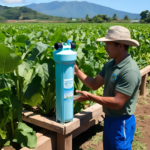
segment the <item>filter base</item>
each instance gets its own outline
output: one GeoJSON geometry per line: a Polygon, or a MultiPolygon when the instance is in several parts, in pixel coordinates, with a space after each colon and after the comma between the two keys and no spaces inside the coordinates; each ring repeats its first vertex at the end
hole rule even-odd
{"type": "Polygon", "coordinates": [[[64,125],[64,124],[69,122],[73,122],[73,119],[69,120],[66,120],[63,122],[57,119],[56,118],[56,122],[58,122],[64,125]]]}

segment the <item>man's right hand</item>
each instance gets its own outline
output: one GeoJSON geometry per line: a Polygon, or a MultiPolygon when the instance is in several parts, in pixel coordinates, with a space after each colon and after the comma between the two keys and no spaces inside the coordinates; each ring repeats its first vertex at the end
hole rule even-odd
{"type": "Polygon", "coordinates": [[[79,70],[79,69],[76,63],[75,62],[74,69],[74,75],[76,75],[79,70]]]}

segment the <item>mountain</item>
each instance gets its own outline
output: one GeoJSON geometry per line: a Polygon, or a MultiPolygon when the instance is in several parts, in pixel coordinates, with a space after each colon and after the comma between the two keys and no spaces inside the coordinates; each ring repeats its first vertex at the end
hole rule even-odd
{"type": "Polygon", "coordinates": [[[120,11],[107,7],[84,1],[80,2],[76,1],[72,1],[68,2],[64,1],[62,2],[54,1],[49,3],[45,3],[35,4],[35,3],[28,5],[25,6],[29,8],[30,8],[44,14],[56,16],[59,16],[68,18],[72,17],[73,18],[85,18],[85,17],[88,13],[89,17],[92,17],[99,14],[107,14],[108,17],[111,17],[116,13],[119,19],[123,19],[127,14],[130,19],[134,19],[136,18],[140,19],[140,15],[139,14],[135,14],[122,11],[120,11]]]}
{"type": "Polygon", "coordinates": [[[0,4],[0,20],[13,20],[15,19],[20,20],[18,19],[23,20],[37,19],[48,20],[60,19],[60,17],[48,16],[50,15],[43,14],[29,8],[25,7],[13,7],[1,6],[0,4]]]}

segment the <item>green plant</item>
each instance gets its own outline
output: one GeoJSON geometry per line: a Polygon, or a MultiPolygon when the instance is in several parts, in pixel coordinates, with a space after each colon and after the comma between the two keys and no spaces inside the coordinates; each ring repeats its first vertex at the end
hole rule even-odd
{"type": "MultiPolygon", "coordinates": [[[[22,147],[27,146],[25,147],[35,148],[36,146],[37,140],[35,132],[29,127],[22,123],[22,101],[19,101],[15,94],[12,91],[12,85],[16,85],[15,84],[12,80],[8,78],[9,76],[3,74],[8,73],[10,73],[16,69],[17,67],[21,62],[21,54],[13,51],[13,50],[7,47],[3,44],[0,44],[1,47],[0,52],[0,61],[1,59],[0,66],[0,74],[1,72],[0,79],[0,87],[1,85],[0,92],[0,141],[0,149],[4,146],[12,144],[12,142],[20,143],[22,147]]],[[[19,90],[17,86],[17,91],[19,90]]]]}

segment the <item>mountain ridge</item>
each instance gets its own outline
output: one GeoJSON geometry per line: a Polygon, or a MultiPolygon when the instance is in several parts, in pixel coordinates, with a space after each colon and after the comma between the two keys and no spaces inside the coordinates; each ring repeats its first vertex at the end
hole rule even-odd
{"type": "Polygon", "coordinates": [[[85,18],[85,17],[88,13],[89,17],[93,17],[98,14],[105,15],[107,14],[108,17],[111,17],[116,13],[119,19],[123,19],[125,15],[129,15],[127,16],[131,19],[135,19],[136,18],[140,19],[140,14],[133,13],[129,13],[124,11],[116,10],[115,9],[100,5],[83,1],[77,2],[79,1],[68,1],[70,2],[62,1],[63,2],[56,1],[52,1],[54,2],[45,3],[41,3],[39,4],[33,3],[29,5],[26,5],[26,7],[30,8],[44,14],[56,16],[59,16],[69,18],[85,18]]]}

